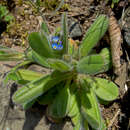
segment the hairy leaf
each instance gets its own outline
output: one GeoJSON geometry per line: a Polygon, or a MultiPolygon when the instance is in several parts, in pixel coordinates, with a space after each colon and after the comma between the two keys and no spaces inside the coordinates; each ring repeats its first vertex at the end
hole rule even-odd
{"type": "Polygon", "coordinates": [[[77,71],[80,73],[90,74],[92,75],[107,71],[110,67],[110,62],[111,64],[109,57],[109,53],[105,54],[104,52],[102,55],[98,54],[88,56],[83,58],[78,62],[77,67],[77,71]],[[107,57],[109,58],[106,58],[107,57]]]}
{"type": "Polygon", "coordinates": [[[31,106],[32,108],[32,106],[36,101],[36,99],[32,100],[31,102],[27,103],[25,103],[22,105],[24,110],[26,110],[30,108],[31,106]]]}
{"type": "Polygon", "coordinates": [[[13,80],[20,84],[25,84],[31,81],[38,79],[44,75],[45,74],[38,73],[40,72],[36,72],[29,70],[24,69],[20,69],[18,70],[9,72],[6,77],[5,81],[12,80],[13,80]]]}
{"type": "MultiPolygon", "coordinates": [[[[17,77],[17,75],[15,73],[19,68],[27,65],[31,63],[31,61],[26,61],[26,60],[22,62],[23,63],[18,64],[14,67],[13,67],[9,73],[8,72],[3,82],[4,84],[5,86],[9,80],[19,81],[19,77],[17,77]]],[[[27,82],[22,81],[24,82],[19,83],[21,84],[25,84],[27,82]]]]}
{"type": "Polygon", "coordinates": [[[96,87],[95,88],[94,90],[97,96],[102,99],[106,101],[111,101],[117,98],[119,94],[118,87],[112,82],[105,79],[98,78],[94,78],[96,87]]]}
{"type": "Polygon", "coordinates": [[[110,50],[107,48],[103,48],[99,54],[100,55],[102,56],[104,62],[104,66],[103,70],[105,71],[109,70],[112,66],[112,59],[110,50]]]}
{"type": "Polygon", "coordinates": [[[21,88],[17,91],[16,92],[13,96],[13,101],[20,104],[27,103],[35,99],[46,92],[60,82],[67,79],[71,78],[74,75],[70,72],[66,72],[68,73],[63,72],[65,73],[59,73],[55,74],[55,76],[52,75],[54,74],[50,75],[44,76],[39,79],[36,80],[29,83],[23,87],[21,88]]]}
{"type": "Polygon", "coordinates": [[[21,60],[26,56],[22,53],[21,53],[15,52],[17,53],[13,52],[6,53],[2,50],[0,50],[0,61],[17,61],[21,60]]]}
{"type": "Polygon", "coordinates": [[[72,118],[73,117],[75,116],[80,112],[79,99],[77,91],[77,85],[75,83],[72,83],[71,87],[70,85],[70,97],[68,110],[68,114],[67,115],[72,118]]]}
{"type": "Polygon", "coordinates": [[[44,21],[41,26],[41,28],[47,35],[48,37],[50,34],[50,33],[48,29],[47,25],[44,21]]]}
{"type": "Polygon", "coordinates": [[[15,72],[15,73],[17,76],[19,80],[33,81],[34,80],[38,79],[44,75],[44,74],[37,72],[29,70],[24,69],[20,69],[15,72]]]}
{"type": "Polygon", "coordinates": [[[72,130],[89,130],[88,123],[79,112],[77,115],[72,118],[72,121],[74,125],[74,129],[72,130]]]}
{"type": "Polygon", "coordinates": [[[67,115],[69,106],[70,94],[69,85],[70,87],[70,81],[68,80],[65,86],[59,93],[56,97],[51,105],[49,105],[48,112],[48,114],[54,118],[62,118],[66,116],[67,115]]]}
{"type": "Polygon", "coordinates": [[[42,33],[34,32],[30,34],[28,40],[29,38],[29,43],[32,49],[41,56],[44,57],[48,58],[49,57],[53,57],[52,49],[48,40],[46,36],[43,31],[41,32],[42,33]]]}
{"type": "Polygon", "coordinates": [[[104,15],[100,15],[91,26],[87,32],[81,44],[80,49],[80,57],[87,56],[88,54],[91,50],[99,41],[107,30],[108,26],[108,17],[104,15]]]}
{"type": "Polygon", "coordinates": [[[39,55],[34,51],[32,53],[32,59],[37,63],[43,66],[48,68],[49,66],[47,62],[47,58],[46,58],[42,56],[42,57],[39,55]]]}
{"type": "Polygon", "coordinates": [[[38,103],[44,105],[48,105],[52,103],[59,91],[61,91],[61,90],[64,86],[64,82],[60,82],[60,83],[55,86],[55,87],[51,89],[46,93],[42,95],[39,97],[38,98],[38,103]]]}
{"type": "Polygon", "coordinates": [[[11,48],[6,47],[2,46],[0,46],[0,61],[14,61],[14,60],[18,61],[24,59],[25,56],[24,53],[18,52],[11,48]]]}
{"type": "Polygon", "coordinates": [[[55,69],[61,71],[67,71],[71,70],[72,67],[67,63],[62,60],[56,59],[48,59],[47,62],[48,63],[50,68],[55,69]]]}
{"type": "Polygon", "coordinates": [[[81,84],[83,91],[82,89],[81,98],[81,113],[82,113],[84,117],[92,127],[92,128],[96,129],[100,129],[102,125],[101,118],[101,116],[99,108],[95,94],[92,87],[91,89],[90,87],[86,80],[84,78],[81,84]]]}
{"type": "Polygon", "coordinates": [[[65,12],[62,16],[62,29],[63,33],[62,31],[63,39],[63,47],[62,54],[67,54],[68,52],[68,29],[67,20],[67,16],[65,12]]]}

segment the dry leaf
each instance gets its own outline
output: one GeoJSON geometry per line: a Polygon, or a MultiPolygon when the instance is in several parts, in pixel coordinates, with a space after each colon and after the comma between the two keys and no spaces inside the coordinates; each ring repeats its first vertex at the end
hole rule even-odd
{"type": "Polygon", "coordinates": [[[110,42],[112,57],[112,61],[114,69],[114,73],[117,75],[120,75],[121,71],[121,69],[120,56],[122,55],[121,52],[122,52],[121,49],[122,38],[121,35],[121,31],[116,19],[114,16],[110,16],[109,21],[109,30],[108,28],[110,38],[110,42]]]}

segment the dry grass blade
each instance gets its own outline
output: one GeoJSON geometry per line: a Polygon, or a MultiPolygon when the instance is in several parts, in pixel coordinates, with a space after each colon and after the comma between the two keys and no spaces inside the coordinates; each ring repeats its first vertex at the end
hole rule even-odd
{"type": "Polygon", "coordinates": [[[109,29],[108,29],[111,42],[110,42],[112,57],[112,61],[114,69],[114,73],[117,75],[120,75],[121,71],[121,69],[120,56],[122,55],[121,52],[121,46],[122,40],[121,35],[121,31],[116,19],[114,16],[110,16],[109,21],[109,29]]]}

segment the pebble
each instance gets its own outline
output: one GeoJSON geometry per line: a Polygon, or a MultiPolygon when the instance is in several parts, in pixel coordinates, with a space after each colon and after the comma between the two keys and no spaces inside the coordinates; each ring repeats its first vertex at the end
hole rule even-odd
{"type": "Polygon", "coordinates": [[[72,18],[67,20],[69,21],[68,22],[69,34],[71,38],[75,38],[75,39],[82,36],[83,33],[82,32],[81,26],[80,26],[79,22],[72,18]]]}

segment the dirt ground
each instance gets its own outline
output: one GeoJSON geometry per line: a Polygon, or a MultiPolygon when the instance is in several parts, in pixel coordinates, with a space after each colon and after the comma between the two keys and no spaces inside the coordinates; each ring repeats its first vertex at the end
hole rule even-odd
{"type": "MultiPolygon", "coordinates": [[[[65,121],[59,124],[52,123],[48,121],[45,115],[45,107],[41,106],[35,107],[30,109],[26,111],[22,110],[22,108],[13,103],[11,99],[12,93],[17,90],[17,85],[11,81],[7,86],[3,86],[2,82],[4,75],[17,63],[13,62],[0,62],[0,130],[73,130],[71,122],[65,121]]],[[[129,15],[123,15],[127,17],[125,17],[123,22],[125,26],[122,27],[122,32],[123,44],[122,46],[123,50],[123,54],[121,58],[121,62],[122,62],[121,66],[122,72],[120,76],[114,80],[118,85],[120,90],[120,94],[119,98],[108,105],[101,105],[101,110],[103,117],[106,121],[109,130],[128,130],[130,127],[130,107],[128,99],[130,99],[129,94],[130,96],[130,59],[129,61],[130,56],[128,53],[130,49],[130,39],[129,41],[130,33],[130,12],[129,15]]],[[[60,9],[56,14],[52,14],[52,11],[45,7],[40,7],[41,12],[45,15],[48,24],[51,31],[54,31],[54,28],[60,26],[61,14],[67,10],[69,20],[70,18],[74,22],[78,22],[77,30],[79,29],[80,33],[76,35],[76,30],[73,30],[71,37],[75,40],[82,40],[83,36],[86,31],[90,26],[95,19],[98,14],[104,14],[109,15],[106,8],[110,8],[111,3],[105,4],[104,0],[65,0],[66,7],[60,9]]],[[[34,31],[38,31],[42,19],[40,15],[32,6],[27,0],[19,1],[21,0],[9,0],[11,1],[8,7],[15,18],[15,20],[8,28],[8,29],[1,33],[0,40],[0,45],[4,45],[15,49],[19,51],[25,50],[28,46],[28,42],[27,38],[28,34],[34,31]]],[[[122,16],[122,12],[129,8],[130,2],[129,0],[121,0],[113,9],[114,14],[119,23],[122,16]]],[[[105,46],[104,43],[105,40],[103,39],[98,47],[101,46],[105,46]]],[[[112,72],[108,72],[106,75],[110,76],[112,72]]]]}

